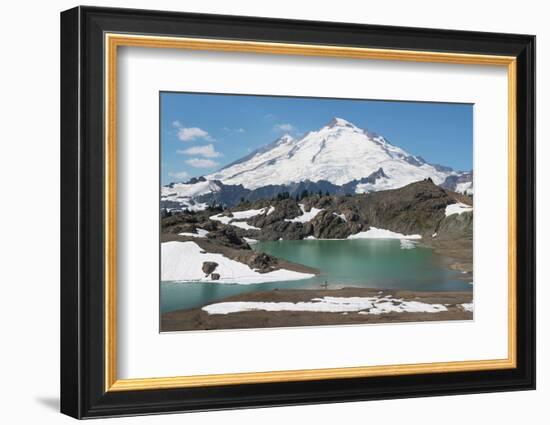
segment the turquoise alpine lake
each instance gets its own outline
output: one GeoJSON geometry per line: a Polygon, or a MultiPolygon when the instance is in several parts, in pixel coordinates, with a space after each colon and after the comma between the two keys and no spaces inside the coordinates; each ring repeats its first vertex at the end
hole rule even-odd
{"type": "Polygon", "coordinates": [[[320,274],[310,279],[242,285],[210,282],[161,282],[160,291],[161,313],[175,310],[197,308],[238,294],[279,289],[336,289],[344,287],[361,287],[385,289],[402,289],[418,291],[472,291],[472,285],[461,278],[460,272],[448,269],[448,259],[434,254],[432,249],[416,245],[413,249],[403,249],[399,240],[363,239],[354,240],[306,240],[261,242],[250,245],[254,250],[266,253],[282,259],[318,269],[320,274]]]}

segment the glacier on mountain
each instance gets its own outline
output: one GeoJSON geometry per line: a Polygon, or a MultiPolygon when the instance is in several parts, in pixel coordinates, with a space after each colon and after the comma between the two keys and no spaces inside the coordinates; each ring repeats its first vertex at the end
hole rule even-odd
{"type": "Polygon", "coordinates": [[[357,193],[401,187],[418,180],[430,178],[437,184],[441,184],[453,171],[445,167],[439,167],[428,163],[418,156],[411,155],[402,149],[389,143],[384,137],[368,132],[341,118],[336,118],[317,131],[310,132],[299,140],[287,135],[206,177],[210,180],[218,180],[227,185],[241,185],[247,189],[255,189],[269,185],[285,185],[307,180],[313,182],[326,181],[336,185],[341,185],[365,178],[381,169],[384,175],[372,182],[359,183],[356,188],[357,193]]]}

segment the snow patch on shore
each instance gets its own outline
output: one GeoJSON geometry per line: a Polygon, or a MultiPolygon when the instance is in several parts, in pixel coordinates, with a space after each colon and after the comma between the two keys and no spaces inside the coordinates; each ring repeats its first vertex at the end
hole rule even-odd
{"type": "Polygon", "coordinates": [[[265,302],[247,301],[223,302],[212,304],[202,307],[202,310],[211,315],[236,313],[257,310],[273,312],[284,311],[321,312],[342,313],[357,312],[360,314],[372,314],[376,315],[393,312],[401,313],[410,312],[435,313],[447,311],[447,308],[441,304],[432,304],[415,301],[405,301],[402,299],[394,299],[390,296],[380,297],[333,297],[327,296],[320,298],[315,298],[306,302],[265,302]]]}
{"type": "Polygon", "coordinates": [[[302,215],[299,216],[291,219],[285,219],[285,221],[290,222],[296,222],[305,223],[310,221],[320,212],[324,210],[313,207],[311,208],[309,212],[305,212],[305,205],[303,204],[299,204],[299,206],[302,211],[302,215]]]}
{"type": "Polygon", "coordinates": [[[421,235],[416,234],[412,235],[403,235],[403,234],[384,229],[381,229],[371,226],[369,230],[350,235],[347,239],[421,239],[421,235]]]}
{"type": "Polygon", "coordinates": [[[447,217],[456,214],[460,214],[473,211],[473,207],[470,206],[460,202],[458,203],[452,204],[447,206],[445,210],[445,216],[447,217]]]}
{"type": "Polygon", "coordinates": [[[215,271],[221,277],[215,283],[253,284],[257,283],[281,281],[307,279],[313,277],[313,274],[297,272],[285,269],[281,269],[266,273],[260,273],[252,269],[246,264],[227,258],[221,254],[213,253],[206,253],[193,241],[184,242],[173,241],[161,243],[161,281],[191,281],[212,282],[211,277],[205,275],[202,269],[203,262],[208,261],[219,263],[215,271]]]}

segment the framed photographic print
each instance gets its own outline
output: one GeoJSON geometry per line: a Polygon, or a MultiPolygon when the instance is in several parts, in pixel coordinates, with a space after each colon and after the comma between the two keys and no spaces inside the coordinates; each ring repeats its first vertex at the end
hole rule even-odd
{"type": "Polygon", "coordinates": [[[530,389],[535,387],[535,329],[534,36],[118,9],[79,7],[61,13],[61,160],[62,164],[61,411],[80,418],[530,389]]]}

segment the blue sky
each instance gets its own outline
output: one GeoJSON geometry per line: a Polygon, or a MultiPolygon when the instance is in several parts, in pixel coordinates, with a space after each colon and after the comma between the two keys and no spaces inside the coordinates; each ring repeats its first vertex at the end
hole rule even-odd
{"type": "Polygon", "coordinates": [[[319,129],[335,117],[344,118],[357,126],[382,135],[391,143],[400,147],[412,154],[419,155],[429,162],[450,166],[458,170],[472,170],[473,138],[473,106],[469,104],[459,104],[332,99],[262,96],[201,94],[162,92],[160,96],[161,108],[161,184],[177,181],[185,181],[191,177],[208,174],[287,133],[298,137],[310,131],[319,129]]]}

